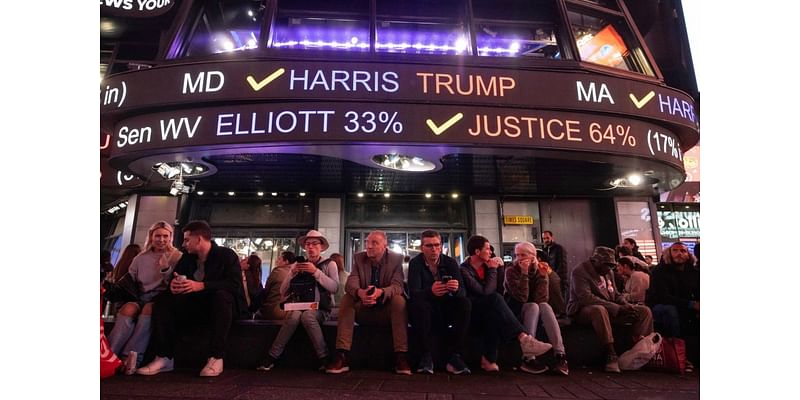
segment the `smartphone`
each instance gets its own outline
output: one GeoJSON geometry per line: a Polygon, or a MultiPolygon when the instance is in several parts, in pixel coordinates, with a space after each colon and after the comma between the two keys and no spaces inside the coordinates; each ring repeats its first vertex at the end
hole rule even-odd
{"type": "Polygon", "coordinates": [[[377,287],[373,286],[371,288],[367,290],[366,294],[369,295],[373,295],[375,292],[377,287]]]}
{"type": "Polygon", "coordinates": [[[184,275],[179,275],[175,277],[175,280],[178,282],[182,282],[186,281],[187,277],[184,275]]]}
{"type": "Polygon", "coordinates": [[[450,280],[453,279],[452,276],[448,275],[445,275],[441,276],[441,282],[445,284],[450,280]]]}

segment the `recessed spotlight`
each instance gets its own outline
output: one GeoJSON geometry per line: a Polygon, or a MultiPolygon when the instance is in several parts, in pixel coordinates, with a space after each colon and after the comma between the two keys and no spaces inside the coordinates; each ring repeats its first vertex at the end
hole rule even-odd
{"type": "Polygon", "coordinates": [[[357,195],[357,197],[362,198],[364,197],[364,193],[362,192],[358,192],[357,195]]]}
{"type": "Polygon", "coordinates": [[[271,194],[274,198],[275,197],[279,194],[276,192],[271,192],[271,194]]]}
{"type": "Polygon", "coordinates": [[[451,197],[454,199],[457,199],[459,196],[459,194],[457,193],[452,193],[451,197]]]}
{"type": "Polygon", "coordinates": [[[425,193],[425,198],[429,198],[428,199],[432,197],[432,194],[430,193],[425,193]]]}
{"type": "Polygon", "coordinates": [[[385,198],[389,198],[391,195],[391,194],[387,192],[388,193],[384,193],[383,195],[385,198]]]}
{"type": "Polygon", "coordinates": [[[264,192],[262,191],[260,191],[258,192],[257,193],[258,196],[263,196],[264,194],[264,192]]]}
{"type": "Polygon", "coordinates": [[[306,195],[306,193],[304,192],[300,192],[299,195],[301,197],[305,197],[306,195]]]}
{"type": "Polygon", "coordinates": [[[197,194],[200,196],[204,195],[204,191],[197,191],[197,194]]]}
{"type": "Polygon", "coordinates": [[[235,194],[235,192],[231,191],[229,191],[228,194],[230,196],[234,196],[235,194]]]}
{"type": "Polygon", "coordinates": [[[636,186],[642,183],[643,179],[642,175],[637,173],[632,173],[634,174],[630,174],[627,178],[628,181],[631,185],[636,186]]]}

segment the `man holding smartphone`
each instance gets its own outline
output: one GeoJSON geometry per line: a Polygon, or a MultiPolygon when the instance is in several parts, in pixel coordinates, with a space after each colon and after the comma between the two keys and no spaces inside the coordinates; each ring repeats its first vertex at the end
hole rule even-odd
{"type": "Polygon", "coordinates": [[[409,261],[408,287],[410,296],[409,307],[409,316],[417,342],[421,351],[421,358],[417,372],[433,374],[434,366],[431,353],[433,345],[433,328],[448,336],[446,353],[448,358],[446,369],[453,374],[469,374],[470,371],[461,357],[464,348],[467,330],[470,322],[471,304],[466,295],[458,264],[456,260],[442,253],[442,242],[440,233],[428,229],[421,234],[421,253],[409,261]],[[453,326],[448,331],[448,325],[453,326]]]}

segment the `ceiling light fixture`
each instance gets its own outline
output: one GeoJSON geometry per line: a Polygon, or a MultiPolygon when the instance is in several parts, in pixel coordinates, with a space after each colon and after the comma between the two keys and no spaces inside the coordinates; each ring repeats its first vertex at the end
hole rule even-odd
{"type": "Polygon", "coordinates": [[[209,169],[204,165],[196,162],[188,161],[176,161],[174,162],[161,162],[153,165],[152,169],[165,179],[174,179],[179,176],[186,178],[188,177],[193,178],[207,173],[209,169]]]}
{"type": "Polygon", "coordinates": [[[434,163],[417,156],[413,156],[398,154],[379,154],[372,157],[371,160],[374,164],[388,169],[411,172],[424,172],[434,170],[436,167],[434,163]]]}

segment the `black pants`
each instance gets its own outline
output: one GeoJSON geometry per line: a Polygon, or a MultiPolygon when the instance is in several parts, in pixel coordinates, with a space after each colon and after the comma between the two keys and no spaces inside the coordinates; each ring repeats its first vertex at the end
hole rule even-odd
{"type": "Polygon", "coordinates": [[[501,296],[497,292],[472,300],[472,328],[481,332],[483,339],[483,346],[482,353],[487,360],[491,362],[496,362],[498,355],[498,345],[501,341],[508,342],[514,340],[520,333],[524,332],[524,328],[501,296]]]}
{"type": "Polygon", "coordinates": [[[152,341],[153,350],[157,356],[173,358],[175,346],[178,336],[183,329],[198,325],[208,325],[211,331],[211,339],[209,353],[209,357],[219,358],[223,357],[227,338],[234,316],[235,305],[233,295],[226,291],[218,290],[207,292],[199,292],[175,295],[167,292],[157,296],[154,303],[152,319],[153,324],[152,341]]]}
{"type": "Polygon", "coordinates": [[[448,355],[453,353],[464,354],[464,345],[470,322],[471,304],[468,298],[446,295],[434,300],[423,297],[412,298],[408,303],[409,317],[417,343],[422,354],[430,353],[433,347],[434,340],[433,329],[447,336],[448,345],[446,350],[448,355]],[[452,325],[452,328],[448,330],[448,325],[452,325]]]}

